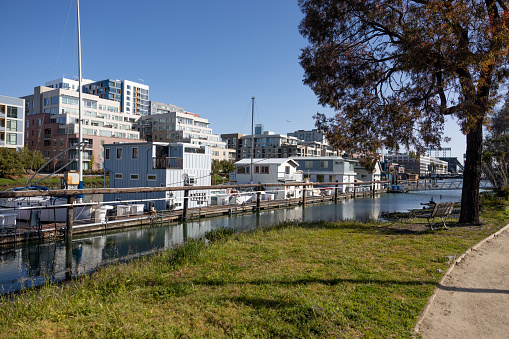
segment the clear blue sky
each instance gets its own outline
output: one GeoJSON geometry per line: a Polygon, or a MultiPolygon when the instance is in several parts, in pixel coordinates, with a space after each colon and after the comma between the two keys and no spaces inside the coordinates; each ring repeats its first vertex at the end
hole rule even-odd
{"type": "MultiPolygon", "coordinates": [[[[297,130],[314,128],[313,115],[318,111],[332,115],[332,111],[318,105],[314,93],[302,83],[303,71],[298,62],[301,48],[307,45],[297,30],[302,16],[296,0],[222,0],[214,1],[194,0],[182,1],[84,0],[80,2],[81,20],[83,77],[96,80],[111,78],[135,81],[142,79],[150,88],[150,100],[174,104],[208,119],[215,134],[239,132],[249,134],[251,129],[251,95],[256,96],[255,123],[262,123],[267,130],[283,134],[297,130]]],[[[1,74],[0,95],[19,97],[33,93],[33,88],[63,76],[70,78],[77,76],[76,9],[75,0],[17,1],[0,0],[0,39],[3,49],[0,55],[1,74]]],[[[461,162],[465,147],[465,138],[455,123],[447,123],[445,132],[453,141],[442,147],[453,147],[453,156],[458,156],[461,162]]]]}

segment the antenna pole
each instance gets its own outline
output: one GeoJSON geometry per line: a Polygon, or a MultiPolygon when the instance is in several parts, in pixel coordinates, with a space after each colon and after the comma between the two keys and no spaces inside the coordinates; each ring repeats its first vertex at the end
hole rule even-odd
{"type": "Polygon", "coordinates": [[[83,151],[82,120],[82,77],[81,70],[82,72],[81,57],[81,42],[80,23],[79,0],[76,0],[77,6],[77,12],[78,46],[78,51],[79,81],[78,79],[79,85],[78,84],[79,90],[78,89],[79,96],[79,122],[78,126],[79,132],[78,168],[79,174],[79,188],[83,188],[83,151]]]}
{"type": "Polygon", "coordinates": [[[250,170],[250,174],[251,182],[253,182],[253,160],[255,147],[254,146],[254,102],[255,98],[256,97],[252,96],[252,115],[251,134],[252,138],[251,139],[251,157],[250,170]]]}

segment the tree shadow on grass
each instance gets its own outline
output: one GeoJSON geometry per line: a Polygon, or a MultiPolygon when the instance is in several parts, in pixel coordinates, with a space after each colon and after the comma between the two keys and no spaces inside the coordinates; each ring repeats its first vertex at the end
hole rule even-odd
{"type": "Polygon", "coordinates": [[[264,285],[295,286],[313,284],[321,284],[329,286],[333,286],[346,283],[351,284],[380,285],[379,286],[389,285],[410,286],[417,286],[430,285],[435,287],[438,286],[438,282],[430,280],[419,280],[409,281],[395,280],[363,279],[362,278],[356,279],[342,279],[338,278],[332,279],[308,278],[300,278],[302,279],[285,280],[263,279],[258,279],[234,282],[217,279],[197,279],[192,281],[192,284],[198,285],[215,286],[225,286],[229,284],[253,285],[257,285],[261,286],[264,285]]]}

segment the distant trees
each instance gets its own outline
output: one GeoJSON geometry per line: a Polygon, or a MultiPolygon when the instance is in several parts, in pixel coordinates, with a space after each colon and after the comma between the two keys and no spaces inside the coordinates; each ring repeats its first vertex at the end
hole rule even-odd
{"type": "Polygon", "coordinates": [[[232,172],[235,171],[235,167],[233,163],[227,160],[213,160],[212,163],[211,169],[213,174],[225,174],[227,175],[232,172]]]}
{"type": "Polygon", "coordinates": [[[0,178],[14,177],[29,173],[30,171],[34,171],[44,164],[44,159],[41,153],[37,151],[33,151],[26,148],[15,150],[3,147],[0,147],[0,178]]]}
{"type": "Polygon", "coordinates": [[[336,148],[346,150],[357,150],[364,153],[374,153],[383,147],[396,150],[401,146],[423,153],[427,146],[437,147],[446,139],[443,135],[445,116],[456,118],[467,138],[466,158],[461,205],[460,222],[479,222],[479,189],[482,159],[483,122],[496,101],[499,84],[508,78],[509,32],[509,4],[507,0],[437,1],[409,0],[298,0],[304,16],[299,28],[301,33],[309,42],[309,46],[302,50],[300,61],[305,73],[303,82],[314,91],[320,104],[333,108],[336,113],[332,118],[319,113],[315,117],[317,127],[325,133],[329,142],[336,148]]]}
{"type": "Polygon", "coordinates": [[[498,191],[505,195],[509,195],[509,103],[507,100],[505,106],[500,110],[495,113],[489,126],[483,149],[483,170],[489,180],[498,191]]]}

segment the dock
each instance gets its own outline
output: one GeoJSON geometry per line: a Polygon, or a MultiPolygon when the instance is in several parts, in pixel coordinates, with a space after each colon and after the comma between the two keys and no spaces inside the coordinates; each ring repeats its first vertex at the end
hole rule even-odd
{"type": "MultiPolygon", "coordinates": [[[[224,205],[214,205],[198,208],[189,208],[186,214],[183,209],[177,210],[168,210],[148,212],[121,216],[109,216],[102,222],[94,222],[94,220],[74,220],[72,224],[72,235],[94,232],[103,232],[138,227],[157,227],[181,221],[187,221],[223,215],[238,215],[266,210],[285,208],[301,205],[314,204],[367,196],[373,196],[373,194],[379,194],[384,191],[376,191],[365,190],[333,195],[308,196],[304,198],[292,198],[281,200],[264,200],[242,204],[224,205]]],[[[66,237],[67,232],[67,222],[42,223],[35,227],[31,227],[28,222],[18,220],[15,225],[0,227],[0,244],[10,244],[31,241],[52,241],[66,237]]]]}

